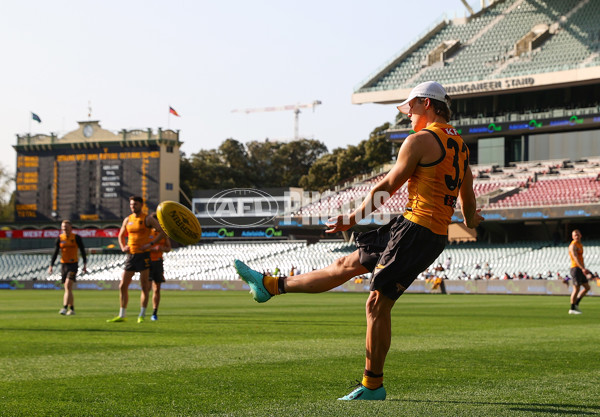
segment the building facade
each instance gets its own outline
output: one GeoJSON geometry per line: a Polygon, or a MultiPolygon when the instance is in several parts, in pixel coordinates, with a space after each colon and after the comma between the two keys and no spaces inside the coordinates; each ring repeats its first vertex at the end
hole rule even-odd
{"type": "Polygon", "coordinates": [[[53,135],[17,135],[17,144],[13,146],[17,153],[15,222],[45,222],[66,219],[74,221],[99,221],[121,219],[130,213],[128,197],[132,195],[141,195],[145,201],[144,211],[153,212],[160,202],[166,200],[179,201],[180,146],[179,131],[167,130],[122,130],[116,133],[102,128],[99,121],[78,121],[79,128],[60,137],[53,135]]]}

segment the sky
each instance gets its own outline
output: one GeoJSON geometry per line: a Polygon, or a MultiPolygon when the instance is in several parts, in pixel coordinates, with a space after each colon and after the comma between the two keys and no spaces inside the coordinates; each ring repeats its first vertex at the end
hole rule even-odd
{"type": "Polygon", "coordinates": [[[356,144],[367,138],[373,129],[395,118],[397,111],[394,106],[373,104],[353,105],[350,96],[359,85],[443,18],[464,17],[467,11],[460,0],[430,0],[425,4],[415,1],[365,0],[230,0],[226,1],[188,0],[52,0],[13,0],[0,3],[0,164],[14,174],[16,163],[16,134],[38,133],[63,135],[78,128],[77,121],[89,120],[87,109],[91,107],[91,120],[99,120],[102,127],[115,132],[125,129],[170,128],[180,131],[181,149],[188,156],[202,149],[216,149],[225,139],[232,138],[244,143],[253,140],[291,140],[294,135],[294,111],[232,112],[238,110],[322,102],[313,109],[304,109],[299,116],[299,133],[301,137],[320,140],[331,150],[356,144]],[[181,117],[169,116],[169,105],[177,111],[181,117]],[[32,121],[31,112],[36,113],[43,122],[32,121]]]}

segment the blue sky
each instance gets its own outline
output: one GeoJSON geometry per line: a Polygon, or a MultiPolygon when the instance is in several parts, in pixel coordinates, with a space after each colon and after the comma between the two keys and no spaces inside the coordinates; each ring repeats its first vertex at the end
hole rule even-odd
{"type": "Polygon", "coordinates": [[[299,136],[321,140],[330,150],[361,142],[376,127],[395,118],[397,112],[392,105],[351,105],[351,95],[356,86],[443,17],[464,17],[465,9],[460,0],[431,0],[427,2],[392,1],[262,0],[199,1],[183,0],[158,1],[150,0],[62,1],[25,0],[4,2],[0,6],[0,51],[3,63],[0,81],[0,163],[14,173],[16,134],[54,132],[60,136],[77,128],[77,121],[88,120],[88,101],[92,108],[92,119],[99,120],[103,128],[117,132],[122,129],[170,127],[181,131],[182,149],[188,155],[203,149],[215,148],[228,137],[239,140],[292,139],[294,132],[294,116],[292,111],[245,113],[232,113],[234,109],[257,108],[323,101],[314,111],[307,109],[300,114],[299,136]],[[181,117],[169,117],[168,106],[175,108],[181,117]],[[41,124],[31,120],[31,110],[42,118],[41,124]]]}

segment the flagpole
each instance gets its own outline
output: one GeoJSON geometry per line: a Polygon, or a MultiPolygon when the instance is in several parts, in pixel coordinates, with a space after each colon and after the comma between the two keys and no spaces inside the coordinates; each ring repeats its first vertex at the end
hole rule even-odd
{"type": "Polygon", "coordinates": [[[31,121],[33,117],[31,113],[28,121],[28,125],[29,135],[31,135],[31,121]]]}
{"type": "Polygon", "coordinates": [[[168,118],[167,129],[170,130],[170,121],[171,115],[170,106],[169,109],[168,118]]]}

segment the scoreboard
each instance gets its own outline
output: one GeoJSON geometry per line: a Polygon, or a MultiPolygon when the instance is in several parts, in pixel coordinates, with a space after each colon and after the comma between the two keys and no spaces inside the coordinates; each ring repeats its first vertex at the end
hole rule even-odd
{"type": "Polygon", "coordinates": [[[15,221],[72,219],[91,220],[104,220],[121,219],[130,214],[128,197],[135,194],[142,196],[147,203],[150,211],[155,209],[159,201],[159,161],[160,153],[157,146],[149,146],[145,148],[107,147],[97,150],[75,150],[29,151],[19,152],[17,163],[15,221]]]}
{"type": "MultiPolygon", "coordinates": [[[[15,204],[15,221],[20,222],[70,220],[121,220],[130,214],[129,199],[130,195],[139,195],[144,199],[147,212],[153,212],[165,194],[161,192],[161,156],[166,148],[173,152],[173,146],[165,146],[165,142],[155,138],[144,140],[115,140],[103,141],[62,143],[52,137],[45,136],[42,144],[25,145],[21,143],[14,147],[17,151],[16,195],[15,204]]],[[[166,155],[168,166],[173,165],[170,173],[162,176],[179,176],[179,164],[173,164],[174,157],[172,153],[166,155]]],[[[167,141],[167,145],[180,144],[177,139],[167,141]]],[[[162,161],[162,170],[166,170],[162,161]]]]}

